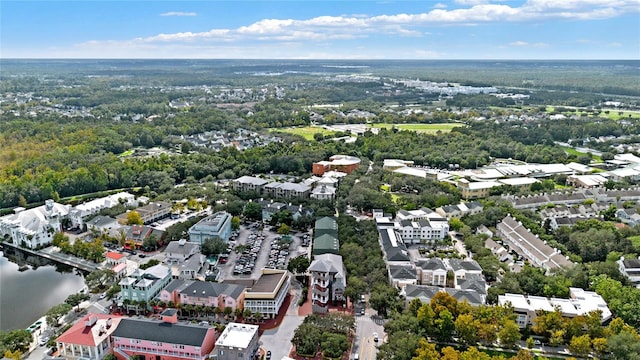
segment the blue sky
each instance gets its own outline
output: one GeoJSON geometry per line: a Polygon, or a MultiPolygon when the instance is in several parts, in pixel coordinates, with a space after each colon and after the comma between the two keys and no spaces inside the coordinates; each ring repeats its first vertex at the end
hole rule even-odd
{"type": "Polygon", "coordinates": [[[640,0],[476,0],[334,1],[270,0],[256,1],[59,1],[1,0],[0,5],[0,58],[138,58],[291,59],[640,59],[640,0]]]}

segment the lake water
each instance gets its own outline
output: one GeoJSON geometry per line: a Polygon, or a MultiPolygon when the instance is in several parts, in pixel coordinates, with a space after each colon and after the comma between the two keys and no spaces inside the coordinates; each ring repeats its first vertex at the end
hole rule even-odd
{"type": "Polygon", "coordinates": [[[84,285],[84,281],[82,275],[74,269],[66,266],[54,265],[48,260],[33,256],[17,250],[7,248],[0,252],[0,330],[6,331],[27,327],[49,310],[53,306],[63,302],[71,294],[80,291],[84,285]],[[28,269],[20,271],[24,265],[28,265],[28,269]]]}

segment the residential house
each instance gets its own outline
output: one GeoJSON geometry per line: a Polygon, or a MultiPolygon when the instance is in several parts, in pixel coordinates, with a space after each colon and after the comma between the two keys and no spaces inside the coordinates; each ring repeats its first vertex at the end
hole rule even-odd
{"type": "Polygon", "coordinates": [[[491,251],[493,255],[497,257],[499,261],[509,263],[514,261],[513,257],[505,247],[498,243],[493,240],[490,237],[485,240],[485,247],[491,251]]]}
{"type": "Polygon", "coordinates": [[[328,312],[330,302],[342,302],[346,300],[345,296],[346,282],[346,272],[340,255],[327,253],[314,256],[314,259],[308,270],[311,274],[312,307],[313,312],[324,313],[328,312]]]}
{"type": "Polygon", "coordinates": [[[251,360],[255,359],[259,348],[259,326],[232,322],[226,325],[225,329],[220,335],[216,341],[212,355],[218,360],[251,360]]]}
{"type": "Polygon", "coordinates": [[[155,298],[159,293],[171,280],[171,271],[166,265],[158,264],[145,270],[137,269],[119,282],[121,289],[122,300],[137,301],[143,301],[148,304],[150,300],[155,298]]]}
{"type": "Polygon", "coordinates": [[[430,285],[443,287],[447,285],[446,284],[447,268],[442,259],[438,258],[429,258],[429,259],[417,261],[416,264],[418,271],[418,277],[421,285],[430,285]]]}
{"type": "Polygon", "coordinates": [[[177,263],[171,265],[172,278],[185,279],[187,280],[192,279],[199,279],[204,280],[203,274],[208,268],[208,263],[205,256],[199,253],[192,256],[183,262],[177,263]]]}
{"type": "Polygon", "coordinates": [[[106,354],[110,353],[113,345],[111,336],[118,326],[122,318],[117,316],[102,314],[87,314],[56,339],[56,347],[59,357],[70,360],[102,360],[106,354]]]}
{"type": "Polygon", "coordinates": [[[69,206],[56,203],[50,199],[45,201],[45,205],[33,208],[28,210],[22,207],[18,207],[14,209],[14,214],[5,216],[0,218],[0,237],[10,238],[14,244],[33,249],[47,245],[52,242],[54,232],[62,232],[62,220],[67,218],[70,208],[69,206]]]}
{"type": "Polygon", "coordinates": [[[115,230],[119,229],[121,226],[116,219],[105,216],[99,215],[86,222],[87,230],[92,231],[96,231],[102,233],[111,233],[115,230]]]}
{"type": "Polygon", "coordinates": [[[335,187],[322,184],[323,185],[316,186],[311,192],[311,196],[310,194],[311,199],[320,200],[327,200],[332,201],[335,199],[336,191],[337,191],[335,187]]]}
{"type": "Polygon", "coordinates": [[[399,289],[401,289],[410,284],[415,286],[418,282],[418,274],[417,270],[415,266],[400,265],[396,265],[390,264],[388,267],[388,276],[390,280],[391,285],[399,289]]]}
{"type": "Polygon", "coordinates": [[[244,308],[249,310],[254,314],[259,313],[266,318],[273,318],[277,316],[288,293],[290,285],[290,275],[287,270],[269,269],[265,268],[261,270],[261,274],[259,278],[252,287],[245,290],[245,299],[244,308]]]}
{"type": "Polygon", "coordinates": [[[458,281],[466,278],[470,275],[475,275],[482,276],[482,269],[476,261],[472,260],[447,259],[448,267],[453,272],[454,276],[454,287],[458,288],[458,281]]]}
{"type": "Polygon", "coordinates": [[[231,234],[231,224],[232,216],[228,212],[221,211],[201,220],[189,229],[189,241],[201,244],[207,239],[212,238],[210,239],[218,238],[226,242],[228,241],[231,234]]]}
{"type": "Polygon", "coordinates": [[[391,228],[378,228],[379,236],[379,240],[383,253],[383,257],[388,266],[390,264],[401,265],[411,265],[412,263],[405,244],[395,231],[391,228]]]}
{"type": "Polygon", "coordinates": [[[635,226],[640,224],[640,215],[636,208],[626,208],[616,210],[616,217],[622,222],[630,226],[635,226]]]}
{"type": "Polygon", "coordinates": [[[516,314],[516,322],[522,328],[533,324],[539,311],[553,312],[556,308],[561,312],[563,317],[572,318],[581,315],[586,315],[593,311],[600,311],[601,319],[603,323],[609,320],[612,316],[612,314],[603,298],[595,292],[586,291],[582,289],[570,287],[569,290],[569,299],[553,298],[548,298],[537,296],[529,296],[518,294],[506,294],[498,296],[498,305],[504,305],[509,304],[513,307],[516,314]]]}
{"type": "Polygon", "coordinates": [[[113,333],[114,354],[118,360],[126,360],[135,355],[148,359],[165,360],[207,360],[215,345],[215,328],[203,325],[177,322],[177,309],[166,309],[161,315],[161,321],[144,318],[123,318],[113,333]]]}
{"type": "Polygon", "coordinates": [[[185,261],[194,255],[200,253],[200,244],[192,242],[188,242],[184,239],[180,239],[182,240],[169,242],[164,252],[165,258],[165,263],[172,264],[179,264],[185,261]]]}
{"type": "Polygon", "coordinates": [[[109,251],[105,254],[106,264],[111,265],[116,265],[124,263],[126,264],[126,256],[122,253],[109,251]]]}
{"type": "Polygon", "coordinates": [[[621,257],[617,262],[619,267],[620,273],[624,274],[634,286],[640,288],[640,258],[625,259],[625,257],[621,257]]]}
{"type": "Polygon", "coordinates": [[[265,185],[269,182],[265,179],[249,176],[243,176],[232,181],[232,186],[233,190],[241,192],[254,192],[259,195],[262,194],[264,185],[265,185]]]}

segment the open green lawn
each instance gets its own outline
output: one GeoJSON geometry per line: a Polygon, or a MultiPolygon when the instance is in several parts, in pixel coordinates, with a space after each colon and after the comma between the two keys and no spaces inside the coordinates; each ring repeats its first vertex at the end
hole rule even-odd
{"type": "Polygon", "coordinates": [[[303,137],[308,140],[314,140],[314,134],[319,132],[326,136],[327,135],[332,135],[336,132],[325,129],[321,127],[313,126],[307,126],[305,127],[298,127],[284,128],[270,129],[272,132],[276,131],[299,135],[303,137]]]}
{"type": "MultiPolygon", "coordinates": [[[[602,109],[599,116],[603,118],[607,118],[612,120],[627,119],[640,119],[640,111],[621,111],[614,109],[602,109]]],[[[564,115],[579,115],[586,110],[583,108],[565,107],[568,111],[563,112],[564,115]]],[[[546,106],[546,113],[551,113],[555,111],[555,107],[551,106],[546,106]]],[[[593,116],[593,114],[589,113],[589,116],[593,116]]]]}
{"type": "Polygon", "coordinates": [[[118,155],[119,157],[123,157],[130,156],[134,154],[135,150],[131,149],[129,149],[118,155]]]}
{"type": "Polygon", "coordinates": [[[394,127],[401,130],[410,130],[422,133],[436,133],[437,131],[446,132],[450,132],[453,128],[460,127],[464,126],[464,124],[458,123],[449,123],[427,124],[418,123],[412,124],[393,124],[382,123],[378,124],[371,124],[371,127],[379,128],[383,128],[390,129],[394,127]]]}
{"type": "MultiPolygon", "coordinates": [[[[578,156],[585,156],[588,154],[577,151],[573,148],[569,147],[562,147],[564,151],[568,154],[578,156]]],[[[602,160],[599,156],[593,155],[592,156],[593,161],[602,162],[602,160]]]]}

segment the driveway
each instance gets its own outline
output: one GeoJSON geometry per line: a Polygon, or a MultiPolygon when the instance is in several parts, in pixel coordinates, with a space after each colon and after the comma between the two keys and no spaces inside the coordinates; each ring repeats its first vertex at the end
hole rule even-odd
{"type": "MultiPolygon", "coordinates": [[[[289,356],[292,346],[291,340],[293,337],[295,329],[303,322],[304,318],[303,316],[293,315],[285,315],[280,326],[274,329],[264,331],[264,332],[260,338],[260,345],[266,353],[266,351],[271,351],[273,360],[279,360],[286,356],[289,356]]],[[[294,303],[292,300],[292,307],[294,303]]]]}

